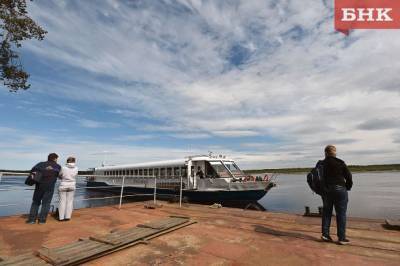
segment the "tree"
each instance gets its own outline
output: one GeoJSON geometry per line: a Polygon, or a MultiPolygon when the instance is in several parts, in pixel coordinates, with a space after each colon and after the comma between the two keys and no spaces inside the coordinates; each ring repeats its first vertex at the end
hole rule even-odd
{"type": "Polygon", "coordinates": [[[33,38],[39,40],[43,40],[45,35],[47,32],[28,16],[26,0],[0,0],[0,39],[2,39],[0,46],[0,79],[11,92],[16,92],[21,89],[26,90],[31,86],[27,82],[29,74],[24,71],[17,52],[15,50],[20,47],[22,41],[33,38]]]}

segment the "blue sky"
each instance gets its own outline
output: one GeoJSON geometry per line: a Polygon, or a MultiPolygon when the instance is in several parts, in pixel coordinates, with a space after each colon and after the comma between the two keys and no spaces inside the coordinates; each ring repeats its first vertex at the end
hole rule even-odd
{"type": "Polygon", "coordinates": [[[29,90],[13,94],[0,89],[0,168],[27,169],[51,152],[59,153],[63,162],[68,155],[76,155],[81,169],[98,166],[106,153],[106,162],[110,164],[140,162],[181,157],[193,154],[221,153],[236,159],[242,168],[311,166],[322,154],[323,147],[328,144],[337,144],[339,156],[350,164],[399,163],[400,143],[400,52],[398,48],[400,30],[357,30],[347,37],[333,30],[333,11],[331,1],[238,1],[186,1],[182,0],[148,1],[36,1],[29,3],[29,11],[32,17],[48,31],[44,42],[28,41],[20,51],[24,65],[31,75],[29,90]]]}

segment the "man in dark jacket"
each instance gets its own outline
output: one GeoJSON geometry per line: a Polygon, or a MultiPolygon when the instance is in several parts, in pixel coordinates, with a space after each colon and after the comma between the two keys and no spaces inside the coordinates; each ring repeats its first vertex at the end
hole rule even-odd
{"type": "Polygon", "coordinates": [[[353,184],[352,180],[352,176],[345,162],[337,158],[336,157],[336,147],[332,145],[328,145],[325,149],[325,160],[323,161],[324,173],[324,179],[326,191],[322,194],[323,205],[322,228],[322,239],[325,241],[333,241],[329,233],[333,207],[335,208],[336,216],[338,243],[344,245],[349,243],[349,241],[346,237],[346,215],[348,200],[348,191],[351,190],[353,184]]]}
{"type": "Polygon", "coordinates": [[[40,224],[46,223],[47,216],[50,208],[50,204],[52,199],[57,178],[61,169],[61,166],[57,164],[58,155],[54,153],[48,154],[48,160],[45,162],[41,162],[36,165],[32,168],[31,173],[36,172],[40,172],[41,176],[40,181],[36,183],[34,192],[33,196],[33,200],[30,211],[29,217],[26,223],[35,224],[37,217],[40,224]],[[38,213],[40,205],[42,205],[39,217],[38,218],[38,213]]]}

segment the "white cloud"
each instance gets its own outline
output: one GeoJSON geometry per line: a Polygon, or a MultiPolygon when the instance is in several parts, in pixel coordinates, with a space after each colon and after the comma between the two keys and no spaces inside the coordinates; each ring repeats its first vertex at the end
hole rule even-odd
{"type": "Polygon", "coordinates": [[[92,120],[86,119],[79,119],[78,122],[80,125],[81,126],[87,128],[94,128],[92,129],[101,128],[114,128],[119,126],[119,124],[115,123],[105,122],[92,120]]]}
{"type": "MultiPolygon", "coordinates": [[[[317,156],[326,141],[339,143],[340,150],[356,163],[389,162],[398,158],[398,129],[361,131],[358,126],[376,120],[400,119],[400,80],[397,73],[400,68],[400,31],[354,30],[348,38],[333,31],[332,4],[325,6],[325,1],[225,1],[181,1],[171,4],[167,1],[146,1],[131,3],[111,1],[86,1],[45,4],[34,2],[29,5],[31,13],[49,32],[44,42],[29,43],[30,52],[83,71],[84,75],[74,76],[72,84],[59,84],[47,78],[40,80],[42,92],[81,101],[93,101],[102,103],[114,113],[129,118],[139,117],[152,118],[162,122],[140,125],[141,129],[154,133],[162,133],[187,139],[204,138],[209,136],[234,137],[271,136],[278,142],[269,151],[252,156],[227,149],[251,165],[271,164],[280,165],[310,163],[317,156]],[[351,154],[352,150],[386,150],[385,155],[351,154]],[[234,59],[241,63],[236,66],[229,61],[234,59]],[[235,54],[233,47],[240,47],[235,54]],[[244,51],[243,59],[238,51],[244,51]],[[99,75],[104,80],[96,80],[99,75]]],[[[80,125],[91,128],[119,126],[114,123],[80,119],[80,125]]],[[[242,144],[253,154],[252,145],[242,144]]]]}
{"type": "Polygon", "coordinates": [[[209,134],[205,133],[197,133],[186,132],[182,133],[178,133],[170,134],[170,136],[171,136],[178,139],[201,139],[210,138],[211,136],[209,134]]]}

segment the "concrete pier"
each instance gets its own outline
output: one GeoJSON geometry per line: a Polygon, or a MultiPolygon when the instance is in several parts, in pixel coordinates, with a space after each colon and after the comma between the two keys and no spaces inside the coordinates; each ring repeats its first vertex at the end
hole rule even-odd
{"type": "MultiPolygon", "coordinates": [[[[127,228],[171,215],[179,215],[190,216],[196,223],[151,240],[147,243],[128,248],[84,264],[86,265],[213,265],[399,265],[400,257],[400,231],[387,230],[383,227],[384,221],[380,220],[349,218],[348,223],[348,237],[352,243],[346,246],[341,246],[334,243],[325,243],[320,241],[320,218],[289,214],[264,212],[227,208],[214,209],[203,205],[185,205],[181,208],[176,204],[162,203],[162,208],[150,209],[144,208],[144,203],[127,203],[119,211],[117,206],[110,206],[75,210],[71,222],[60,222],[50,217],[45,225],[27,225],[23,216],[0,217],[0,259],[36,251],[42,246],[51,248],[61,246],[89,236],[127,228]]],[[[331,236],[335,235],[336,228],[332,227],[331,236]]]]}

